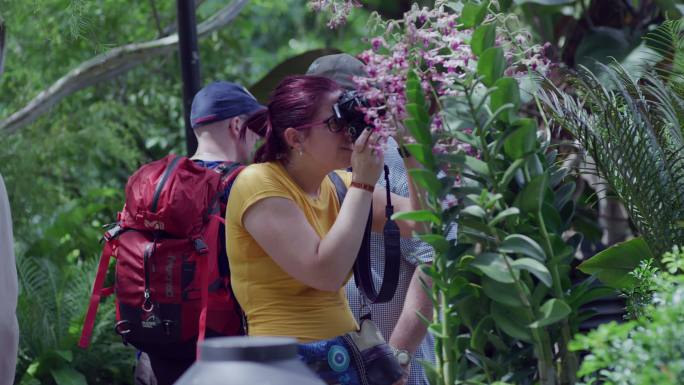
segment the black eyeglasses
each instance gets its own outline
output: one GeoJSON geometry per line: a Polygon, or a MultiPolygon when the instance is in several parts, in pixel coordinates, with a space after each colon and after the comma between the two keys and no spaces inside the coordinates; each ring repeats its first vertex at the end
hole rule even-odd
{"type": "Polygon", "coordinates": [[[341,132],[347,128],[347,123],[341,118],[334,114],[322,121],[303,125],[295,127],[296,129],[301,128],[312,127],[325,124],[330,132],[337,133],[341,132]]]}

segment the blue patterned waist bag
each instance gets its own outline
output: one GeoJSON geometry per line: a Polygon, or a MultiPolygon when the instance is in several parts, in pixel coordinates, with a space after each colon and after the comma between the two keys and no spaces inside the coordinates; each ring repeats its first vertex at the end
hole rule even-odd
{"type": "Polygon", "coordinates": [[[300,359],[329,385],[391,385],[401,378],[403,371],[396,359],[391,349],[384,340],[374,323],[367,319],[362,321],[360,331],[352,332],[330,339],[297,345],[300,359]]]}

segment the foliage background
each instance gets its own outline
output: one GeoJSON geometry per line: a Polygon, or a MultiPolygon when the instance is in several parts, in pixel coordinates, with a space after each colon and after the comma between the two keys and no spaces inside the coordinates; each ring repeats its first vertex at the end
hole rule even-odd
{"type": "MultiPolygon", "coordinates": [[[[123,346],[111,331],[114,308],[109,301],[100,312],[92,346],[88,352],[77,349],[76,344],[100,250],[101,225],[112,222],[123,201],[123,187],[128,176],[141,164],[171,152],[182,153],[184,149],[181,82],[178,57],[175,51],[170,55],[155,57],[129,71],[68,96],[35,122],[10,135],[0,134],[0,171],[7,185],[12,211],[21,289],[18,312],[21,331],[20,360],[17,370],[17,381],[24,383],[112,383],[132,383],[134,351],[123,346]]],[[[0,117],[7,117],[81,62],[121,45],[155,39],[175,29],[176,11],[174,1],[0,0],[0,14],[6,30],[5,68],[0,78],[0,117]]],[[[244,7],[233,23],[200,40],[200,59],[203,84],[219,78],[234,81],[250,87],[285,59],[313,49],[333,46],[354,54],[362,48],[357,45],[363,35],[366,17],[357,17],[344,30],[331,31],[325,25],[324,16],[311,13],[304,1],[280,1],[252,0],[244,7]]],[[[227,5],[230,1],[202,0],[196,2],[198,23],[227,5]]]]}
{"type": "MultiPolygon", "coordinates": [[[[127,72],[70,95],[36,121],[11,135],[0,133],[0,170],[8,189],[12,209],[21,291],[18,312],[22,336],[17,381],[24,383],[131,383],[134,351],[122,346],[111,332],[113,316],[111,302],[100,312],[92,349],[86,352],[75,348],[99,249],[100,226],[113,220],[123,201],[123,187],[129,174],[141,164],[171,152],[183,152],[182,94],[178,58],[176,53],[155,57],[127,72]]],[[[65,0],[0,0],[0,20],[6,31],[4,70],[0,75],[0,118],[5,118],[80,63],[108,50],[125,44],[156,39],[175,30],[175,1],[65,0]]],[[[347,26],[331,32],[326,26],[326,15],[311,13],[304,0],[251,0],[231,24],[200,40],[200,58],[203,84],[215,79],[233,80],[250,87],[286,59],[316,48],[333,47],[355,55],[364,49],[365,25],[369,10],[377,10],[386,17],[399,18],[412,1],[376,0],[364,1],[365,9],[355,10],[347,26]]],[[[556,58],[571,66],[585,55],[604,60],[608,54],[624,60],[638,56],[640,38],[651,25],[662,22],[663,11],[683,12],[677,1],[561,0],[516,0],[514,10],[527,21],[541,41],[551,41],[556,58]]],[[[198,24],[228,4],[228,0],[196,0],[198,24]]],[[[426,0],[417,2],[427,6],[433,2],[426,0]]]]}

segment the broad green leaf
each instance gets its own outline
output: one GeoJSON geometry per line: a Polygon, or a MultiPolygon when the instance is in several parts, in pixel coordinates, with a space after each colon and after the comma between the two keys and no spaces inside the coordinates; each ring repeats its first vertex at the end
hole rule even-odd
{"type": "MultiPolygon", "coordinates": [[[[515,281],[513,276],[507,267],[505,259],[507,259],[510,265],[512,261],[511,259],[500,254],[494,253],[486,252],[476,256],[470,265],[477,268],[490,278],[502,283],[514,283],[515,281]]],[[[517,279],[518,274],[518,270],[513,270],[514,273],[517,279]]]]}
{"type": "Polygon", "coordinates": [[[410,103],[414,103],[425,108],[425,97],[420,80],[415,70],[410,70],[407,76],[406,88],[407,100],[410,103]]]}
{"type": "Polygon", "coordinates": [[[443,235],[436,234],[421,234],[417,236],[423,241],[431,245],[437,252],[446,252],[450,246],[450,244],[443,235]]]}
{"type": "Polygon", "coordinates": [[[512,307],[503,305],[493,301],[490,306],[491,315],[498,327],[505,333],[514,338],[529,342],[532,342],[531,332],[527,324],[523,309],[519,307],[512,307]]]}
{"type": "Polygon", "coordinates": [[[488,48],[492,47],[494,45],[496,34],[496,24],[491,23],[480,26],[476,29],[473,34],[471,41],[471,49],[474,55],[478,56],[488,48]]]}
{"type": "MultiPolygon", "coordinates": [[[[506,104],[512,104],[513,107],[499,115],[499,120],[510,123],[514,120],[518,109],[520,105],[520,93],[517,81],[510,77],[504,77],[497,80],[493,85],[497,89],[490,94],[490,107],[492,111],[495,111],[506,104]]],[[[536,124],[535,127],[536,132],[536,124]]]]}
{"type": "MultiPolygon", "coordinates": [[[[429,129],[429,122],[427,123],[422,121],[414,115],[410,115],[410,117],[404,120],[404,125],[408,130],[411,135],[415,138],[418,143],[426,145],[431,146],[432,138],[429,129]]],[[[419,108],[414,104],[407,104],[407,108],[409,107],[413,109],[413,113],[409,111],[410,114],[414,113],[419,114],[419,108]]]]}
{"type": "Polygon", "coordinates": [[[547,178],[546,174],[541,174],[532,179],[519,194],[521,198],[520,203],[520,207],[523,211],[535,213],[540,211],[544,199],[545,191],[547,187],[547,178]]]}
{"type": "Polygon", "coordinates": [[[512,216],[516,216],[519,215],[520,211],[518,208],[514,207],[510,207],[498,213],[495,218],[491,221],[489,222],[489,226],[493,227],[494,226],[505,219],[512,216]]]}
{"type": "Polygon", "coordinates": [[[73,352],[69,350],[56,350],[55,353],[61,357],[67,362],[72,362],[73,360],[73,352]]]}
{"type": "Polygon", "coordinates": [[[518,292],[514,284],[510,284],[503,283],[484,277],[482,281],[482,288],[487,297],[497,302],[510,306],[522,306],[523,304],[518,292]]]}
{"type": "Polygon", "coordinates": [[[568,303],[571,307],[576,309],[585,304],[593,301],[597,299],[613,296],[615,296],[617,293],[616,289],[608,287],[603,286],[588,288],[587,290],[580,293],[576,293],[572,292],[567,298],[568,303]]]}
{"type": "Polygon", "coordinates": [[[469,2],[464,4],[459,21],[460,21],[465,29],[469,29],[478,26],[484,19],[487,13],[489,1],[485,1],[479,4],[469,2]]]}
{"type": "Polygon", "coordinates": [[[417,211],[399,212],[392,215],[391,219],[396,220],[404,220],[422,222],[429,222],[437,225],[441,225],[441,220],[434,212],[427,210],[415,210],[417,211]]]}
{"type": "Polygon", "coordinates": [[[654,258],[652,253],[644,239],[640,237],[624,242],[616,244],[598,253],[578,266],[578,269],[587,274],[591,274],[595,275],[605,284],[614,288],[620,289],[633,287],[636,282],[634,278],[628,274],[637,267],[642,260],[654,258]]]}
{"type": "Polygon", "coordinates": [[[425,130],[429,135],[429,124],[430,122],[428,113],[424,106],[414,103],[406,103],[406,109],[409,116],[414,119],[419,123],[419,127],[425,134],[425,130]]]}
{"type": "Polygon", "coordinates": [[[545,265],[538,261],[534,259],[530,258],[523,258],[515,260],[511,263],[512,267],[519,270],[525,270],[529,272],[535,276],[544,284],[548,287],[551,287],[553,283],[551,274],[545,265]]]}
{"type": "Polygon", "coordinates": [[[465,163],[468,168],[480,175],[485,176],[489,174],[489,170],[486,163],[478,159],[471,156],[466,156],[465,163]]]}
{"type": "Polygon", "coordinates": [[[530,327],[535,328],[547,326],[560,321],[567,317],[571,312],[571,308],[562,300],[554,298],[549,300],[540,307],[541,317],[536,321],[530,324],[530,327]]]}
{"type": "Polygon", "coordinates": [[[491,87],[503,74],[505,67],[505,60],[502,47],[491,47],[487,49],[480,55],[477,66],[477,74],[483,77],[482,81],[486,86],[491,87]]]}
{"type": "Polygon", "coordinates": [[[514,176],[519,167],[523,164],[525,160],[523,159],[517,159],[512,163],[511,163],[504,173],[502,177],[500,185],[503,186],[508,186],[508,185],[514,176]]]}
{"type": "Polygon", "coordinates": [[[596,72],[600,72],[600,66],[596,63],[608,63],[613,58],[619,62],[626,58],[630,52],[638,46],[641,42],[640,34],[636,34],[626,28],[621,29],[604,26],[597,26],[588,31],[578,45],[575,52],[575,61],[576,65],[583,65],[596,72]]]}
{"type": "Polygon", "coordinates": [[[546,260],[546,254],[538,243],[531,238],[521,234],[512,234],[507,236],[498,248],[499,252],[521,254],[533,258],[538,261],[543,262],[546,260]]]}
{"type": "Polygon", "coordinates": [[[434,169],[435,166],[434,161],[434,157],[432,153],[431,147],[427,146],[417,143],[412,143],[408,144],[403,145],[411,154],[417,161],[429,169],[434,169]]]}
{"type": "Polygon", "coordinates": [[[470,205],[464,208],[463,208],[461,212],[468,215],[484,220],[486,219],[486,214],[485,210],[481,207],[477,205],[470,205]]]}
{"type": "Polygon", "coordinates": [[[518,159],[522,158],[527,154],[533,152],[537,146],[537,135],[536,137],[537,128],[536,123],[533,119],[525,118],[515,122],[514,126],[517,127],[504,141],[504,153],[512,159],[518,159]]]}
{"type": "Polygon", "coordinates": [[[487,336],[490,332],[493,325],[493,321],[491,317],[487,315],[480,320],[472,333],[470,341],[470,347],[474,350],[478,352],[483,352],[487,340],[487,336]]]}
{"type": "Polygon", "coordinates": [[[542,210],[541,212],[543,217],[544,223],[546,227],[548,232],[556,232],[560,229],[561,223],[561,218],[559,212],[553,206],[548,203],[544,202],[542,205],[542,210]]]}
{"type": "Polygon", "coordinates": [[[412,169],[408,171],[414,181],[420,185],[428,191],[431,195],[436,196],[441,192],[442,188],[442,183],[436,178],[435,174],[425,169],[412,169]]]}
{"type": "Polygon", "coordinates": [[[554,207],[559,210],[571,199],[574,192],[576,186],[575,182],[571,181],[564,184],[557,188],[554,194],[554,207]]]}
{"type": "Polygon", "coordinates": [[[72,368],[68,367],[62,367],[64,368],[52,369],[50,372],[57,385],[88,385],[84,375],[72,368]]]}

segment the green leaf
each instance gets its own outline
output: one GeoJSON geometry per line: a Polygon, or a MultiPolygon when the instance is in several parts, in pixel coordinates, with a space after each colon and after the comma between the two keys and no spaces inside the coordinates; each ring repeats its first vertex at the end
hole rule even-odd
{"type": "Polygon", "coordinates": [[[502,47],[491,47],[487,49],[480,55],[477,66],[477,74],[483,77],[482,81],[486,86],[491,87],[503,74],[505,67],[505,60],[502,47]]]}
{"type": "Polygon", "coordinates": [[[531,332],[528,327],[527,324],[523,309],[519,307],[513,307],[502,305],[496,302],[492,302],[490,306],[491,315],[498,327],[505,333],[514,338],[525,341],[530,342],[532,341],[531,332]]]}
{"type": "Polygon", "coordinates": [[[464,5],[461,14],[460,21],[464,29],[469,29],[478,26],[484,19],[488,11],[489,1],[485,1],[479,4],[469,2],[464,5]]]}
{"type": "Polygon", "coordinates": [[[449,241],[447,241],[445,237],[441,235],[437,234],[421,234],[417,236],[423,241],[431,245],[435,250],[437,252],[441,253],[445,252],[449,249],[450,245],[449,241]]]}
{"type": "Polygon", "coordinates": [[[493,325],[493,321],[491,317],[487,315],[480,320],[472,333],[472,336],[470,342],[470,347],[474,350],[478,352],[483,352],[487,340],[487,336],[489,333],[493,325]]]}
{"type": "Polygon", "coordinates": [[[488,48],[492,47],[494,45],[496,34],[496,24],[491,23],[480,26],[476,29],[473,34],[471,41],[471,49],[474,55],[478,56],[488,48]]]}
{"type": "Polygon", "coordinates": [[[429,169],[434,169],[435,165],[434,161],[434,157],[432,153],[431,147],[427,146],[417,143],[412,143],[408,144],[403,145],[411,154],[417,161],[429,169]]]}
{"type": "Polygon", "coordinates": [[[466,156],[465,163],[466,167],[467,167],[476,173],[483,176],[487,176],[489,173],[489,169],[486,163],[478,159],[471,156],[466,156]]]}
{"type": "Polygon", "coordinates": [[[512,159],[518,159],[522,158],[527,154],[533,152],[537,146],[537,135],[536,137],[537,128],[536,123],[533,119],[525,118],[515,122],[514,127],[518,127],[504,140],[504,153],[512,159]]]}
{"type": "Polygon", "coordinates": [[[484,220],[486,219],[486,214],[485,210],[481,207],[477,205],[470,205],[462,209],[461,213],[465,214],[484,220]]]}
{"type": "Polygon", "coordinates": [[[616,244],[598,253],[578,266],[578,269],[587,274],[591,274],[595,275],[605,284],[613,288],[622,289],[633,287],[636,281],[629,273],[637,267],[642,260],[654,258],[652,253],[644,239],[640,237],[624,242],[616,244]]]}
{"type": "MultiPolygon", "coordinates": [[[[487,276],[492,279],[502,283],[513,283],[515,282],[514,278],[508,268],[504,259],[505,257],[510,264],[512,262],[510,258],[496,253],[485,252],[476,256],[470,265],[477,268],[487,276]]],[[[513,274],[515,274],[517,279],[518,274],[518,270],[513,270],[513,274]]]]}
{"type": "Polygon", "coordinates": [[[522,270],[526,270],[535,276],[544,284],[548,287],[551,287],[553,283],[551,274],[545,265],[538,261],[534,259],[530,258],[522,258],[514,261],[511,264],[514,269],[522,270]]]}
{"type": "Polygon", "coordinates": [[[528,212],[536,213],[539,211],[544,200],[545,191],[547,186],[547,178],[546,174],[541,174],[532,179],[519,194],[521,198],[520,207],[523,211],[528,212]]]}
{"type": "Polygon", "coordinates": [[[73,360],[73,352],[69,350],[56,350],[55,353],[61,357],[67,362],[72,362],[73,360]]]}
{"type": "Polygon", "coordinates": [[[399,212],[392,215],[391,219],[396,220],[402,220],[422,222],[429,222],[437,225],[441,225],[441,220],[434,212],[427,210],[415,210],[417,211],[399,212]]]}
{"type": "Polygon", "coordinates": [[[432,137],[429,130],[429,122],[424,122],[412,114],[421,114],[420,109],[416,104],[407,104],[407,110],[410,116],[404,120],[404,125],[408,130],[411,135],[415,138],[417,142],[424,145],[431,146],[432,141],[432,137]],[[413,110],[408,110],[410,108],[413,110]]]}
{"type": "Polygon", "coordinates": [[[51,374],[57,385],[88,385],[84,375],[72,368],[64,367],[65,368],[53,369],[51,370],[51,374]]]}
{"type": "Polygon", "coordinates": [[[561,218],[559,212],[553,206],[548,203],[544,202],[542,205],[542,215],[544,223],[546,227],[548,232],[556,232],[560,229],[561,223],[561,218]]]}
{"type": "Polygon", "coordinates": [[[512,234],[507,236],[498,248],[498,252],[521,254],[532,258],[543,263],[546,259],[546,255],[540,245],[530,237],[520,234],[512,234]]]}
{"type": "Polygon", "coordinates": [[[435,174],[425,169],[411,169],[408,171],[414,181],[427,190],[431,195],[436,196],[441,192],[442,188],[442,183],[436,178],[435,174]]]}
{"type": "MultiPolygon", "coordinates": [[[[517,81],[510,77],[504,77],[497,80],[494,84],[495,89],[490,96],[490,107],[492,111],[495,111],[506,104],[511,104],[514,106],[498,116],[500,121],[510,123],[514,120],[518,109],[520,105],[520,93],[517,81]]],[[[524,119],[528,121],[532,119],[524,119]]]]}
{"type": "Polygon", "coordinates": [[[508,186],[508,185],[514,176],[519,167],[523,164],[525,160],[523,159],[516,159],[506,170],[503,175],[501,181],[501,186],[508,186]]]}
{"type": "Polygon", "coordinates": [[[522,301],[514,284],[509,284],[503,283],[484,277],[482,281],[482,288],[484,293],[491,299],[502,304],[515,307],[523,305],[522,301]]]}
{"type": "Polygon", "coordinates": [[[571,294],[567,298],[568,304],[573,308],[577,309],[581,306],[585,304],[604,297],[615,296],[618,292],[614,289],[609,287],[603,286],[590,288],[580,293],[571,292],[571,294]]]}
{"type": "Polygon", "coordinates": [[[554,298],[549,300],[540,307],[541,318],[530,324],[530,327],[537,328],[547,326],[560,321],[567,317],[571,312],[571,308],[562,300],[554,298]]]}
{"type": "Polygon", "coordinates": [[[490,221],[488,225],[492,227],[494,226],[505,219],[511,216],[515,216],[519,215],[520,211],[518,208],[514,207],[510,207],[498,213],[495,218],[490,221]]]}

